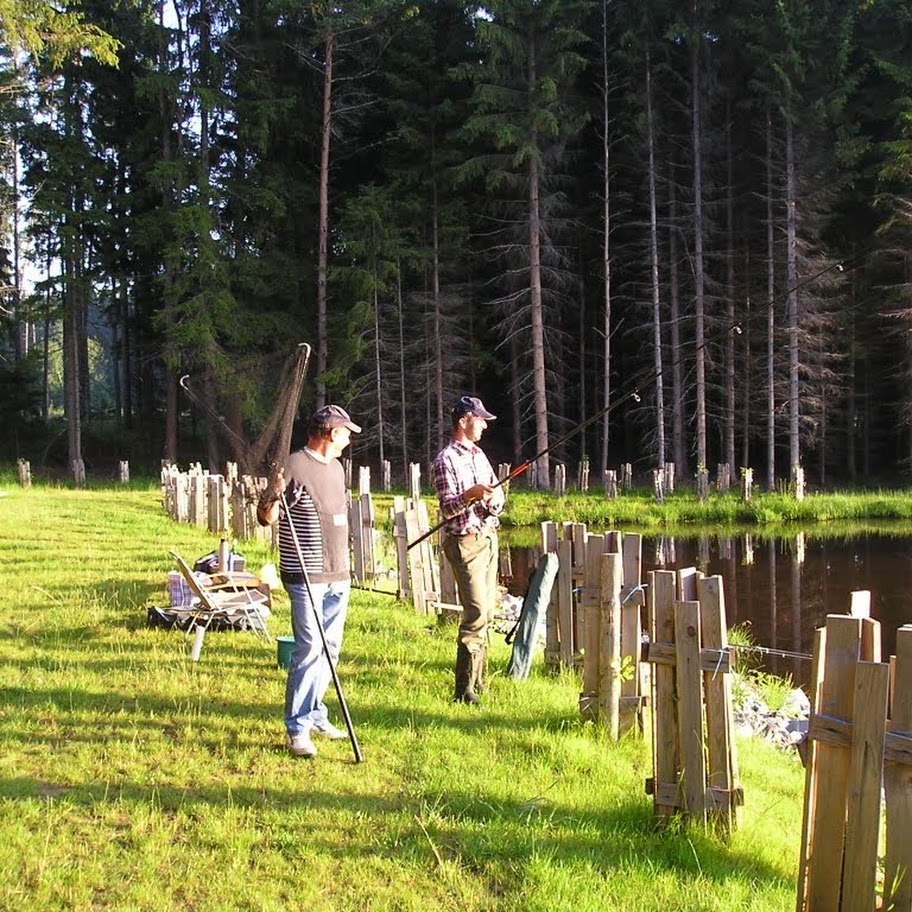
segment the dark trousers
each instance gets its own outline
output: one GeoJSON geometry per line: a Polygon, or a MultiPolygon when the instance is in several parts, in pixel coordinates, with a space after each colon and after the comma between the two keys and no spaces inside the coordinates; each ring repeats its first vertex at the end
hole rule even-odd
{"type": "Polygon", "coordinates": [[[496,530],[488,529],[481,533],[458,536],[447,535],[444,541],[443,550],[453,569],[463,610],[457,641],[462,644],[473,654],[485,643],[487,627],[493,618],[497,596],[498,538],[496,530]]]}

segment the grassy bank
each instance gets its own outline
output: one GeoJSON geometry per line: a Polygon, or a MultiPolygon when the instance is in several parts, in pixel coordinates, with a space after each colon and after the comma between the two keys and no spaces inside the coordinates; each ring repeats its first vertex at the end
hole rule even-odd
{"type": "MultiPolygon", "coordinates": [[[[601,492],[571,492],[561,497],[545,492],[516,488],[509,493],[505,512],[501,516],[502,527],[513,544],[532,544],[540,541],[540,524],[545,521],[586,523],[593,530],[620,529],[645,533],[690,536],[700,533],[723,534],[750,532],[760,537],[768,535],[792,535],[800,531],[816,536],[849,535],[873,531],[908,535],[912,522],[912,490],[812,493],[799,502],[784,493],[762,493],[755,495],[750,503],[743,503],[738,493],[713,493],[702,503],[692,490],[680,490],[673,493],[660,505],[647,490],[634,489],[608,501],[601,492]]],[[[374,492],[377,524],[390,531],[389,513],[393,503],[393,495],[374,492]]],[[[431,517],[435,516],[436,502],[432,494],[426,491],[423,496],[428,504],[431,517]]]]}
{"type": "Polygon", "coordinates": [[[675,491],[661,505],[645,490],[627,492],[610,501],[599,492],[572,492],[561,498],[545,493],[517,489],[511,492],[505,524],[519,527],[533,525],[551,519],[579,521],[601,527],[637,527],[640,531],[655,530],[734,527],[807,526],[832,523],[859,523],[912,522],[912,490],[814,493],[799,501],[788,495],[775,493],[757,493],[748,504],[743,502],[737,492],[715,493],[702,502],[690,491],[675,491]]]}
{"type": "MultiPolygon", "coordinates": [[[[348,742],[322,743],[315,761],[296,760],[283,750],[280,712],[284,675],[275,666],[275,651],[246,633],[209,634],[200,663],[189,661],[189,642],[182,633],[147,628],[146,607],[164,602],[170,547],[192,559],[213,549],[212,536],[164,518],[154,486],[81,490],[8,487],[0,502],[0,582],[5,599],[0,625],[0,908],[7,910],[360,910],[722,910],[792,910],[803,776],[795,757],[749,741],[738,745],[746,801],[742,827],[729,844],[698,831],[655,832],[644,780],[651,773],[648,749],[635,739],[613,744],[577,715],[578,682],[574,675],[547,676],[538,662],[528,682],[510,682],[501,674],[510,653],[501,636],[494,637],[492,694],[483,713],[449,703],[454,634],[387,597],[355,592],[340,673],[365,760],[356,766],[348,742]]],[[[280,592],[270,626],[273,634],[288,632],[288,605],[280,592]]],[[[269,555],[254,546],[241,547],[255,568],[269,555]]]]}

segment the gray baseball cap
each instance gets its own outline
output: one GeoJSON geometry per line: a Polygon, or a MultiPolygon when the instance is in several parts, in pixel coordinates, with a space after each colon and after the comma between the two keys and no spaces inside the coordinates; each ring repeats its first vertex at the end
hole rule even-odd
{"type": "Polygon", "coordinates": [[[327,428],[342,427],[346,427],[354,433],[360,433],[362,428],[353,422],[348,412],[337,405],[326,405],[313,414],[313,422],[327,428]]]}

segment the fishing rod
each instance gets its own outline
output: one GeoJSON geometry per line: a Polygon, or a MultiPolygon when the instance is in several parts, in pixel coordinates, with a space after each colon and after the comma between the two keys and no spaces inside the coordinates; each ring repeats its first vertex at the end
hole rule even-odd
{"type": "Polygon", "coordinates": [[[219,424],[222,430],[226,433],[237,443],[245,449],[249,448],[249,443],[233,428],[229,425],[224,417],[213,409],[209,404],[192,390],[189,384],[190,374],[185,374],[179,378],[179,385],[184,391],[192,402],[212,420],[219,424]]]}
{"type": "MultiPolygon", "coordinates": [[[[665,372],[672,369],[684,361],[684,354],[677,356],[666,368],[655,369],[629,391],[576,425],[552,443],[518,466],[491,487],[496,488],[505,485],[522,474],[544,456],[565,443],[627,401],[640,401],[640,387],[653,385],[659,381],[665,372]]],[[[768,302],[768,306],[776,303],[833,270],[844,271],[846,262],[840,260],[835,262],[786,290],[768,302]]],[[[742,333],[742,321],[736,321],[708,337],[688,354],[700,351],[732,332],[742,333]]],[[[407,551],[424,541],[469,507],[471,503],[466,503],[457,513],[439,522],[406,546],[407,551]]],[[[860,253],[847,262],[852,264],[861,259],[860,253]]]]}
{"type": "MultiPolygon", "coordinates": [[[[291,429],[305,375],[308,369],[312,348],[307,342],[300,342],[295,349],[295,359],[298,365],[293,372],[288,369],[289,359],[280,377],[282,384],[287,381],[291,383],[291,389],[297,391],[295,397],[289,396],[289,400],[294,399],[293,405],[286,405],[284,421],[280,429],[280,434],[276,434],[275,427],[280,423],[274,413],[265,426],[271,430],[272,437],[277,439],[283,449],[290,449],[291,429]]],[[[213,421],[237,444],[246,457],[255,457],[257,447],[249,442],[228,423],[224,416],[219,413],[190,387],[190,374],[185,374],[179,378],[179,385],[191,401],[213,421]]],[[[278,463],[268,461],[262,453],[257,468],[265,467],[270,475],[276,471],[278,463]]],[[[281,447],[275,447],[277,452],[281,447]]]]}
{"type": "Polygon", "coordinates": [[[351,588],[358,591],[362,591],[375,594],[390,596],[398,600],[401,598],[401,593],[397,591],[366,586],[357,586],[353,584],[351,588]]]}

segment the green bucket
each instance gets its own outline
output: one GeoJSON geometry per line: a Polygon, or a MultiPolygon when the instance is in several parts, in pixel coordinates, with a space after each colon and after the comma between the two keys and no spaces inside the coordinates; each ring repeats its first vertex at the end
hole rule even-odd
{"type": "Polygon", "coordinates": [[[276,636],[277,650],[277,665],[279,668],[288,669],[290,665],[291,657],[294,646],[294,636],[276,636]]]}

